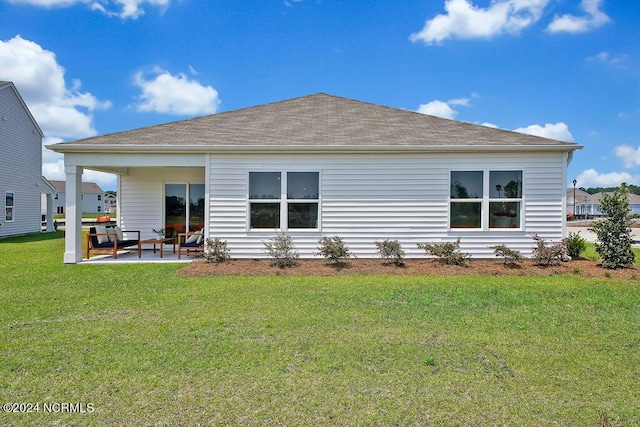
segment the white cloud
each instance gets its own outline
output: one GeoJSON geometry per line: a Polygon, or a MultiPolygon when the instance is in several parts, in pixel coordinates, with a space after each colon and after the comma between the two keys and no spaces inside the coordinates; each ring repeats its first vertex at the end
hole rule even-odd
{"type": "Polygon", "coordinates": [[[454,119],[458,112],[452,109],[446,102],[436,100],[430,102],[426,104],[421,104],[418,109],[417,112],[424,114],[450,119],[454,119]]]}
{"type": "Polygon", "coordinates": [[[435,100],[428,103],[420,105],[417,111],[419,113],[450,119],[453,119],[460,113],[451,107],[454,106],[469,106],[469,98],[459,98],[447,101],[435,100]]]}
{"type": "Polygon", "coordinates": [[[8,0],[12,3],[17,4],[26,4],[34,6],[50,8],[55,7],[70,7],[76,5],[86,5],[92,10],[100,11],[109,16],[117,16],[123,19],[136,19],[145,13],[144,8],[145,5],[160,7],[162,11],[169,7],[171,0],[8,0]]]}
{"type": "Polygon", "coordinates": [[[616,156],[623,160],[624,164],[626,168],[630,168],[640,165],[640,147],[636,148],[629,146],[623,145],[615,147],[614,151],[616,156]]]}
{"type": "Polygon", "coordinates": [[[457,38],[461,39],[490,38],[504,34],[518,34],[524,29],[532,25],[540,19],[549,0],[500,0],[492,1],[489,7],[485,8],[476,7],[468,0],[446,0],[444,5],[446,13],[427,21],[423,29],[419,32],[411,34],[410,40],[414,42],[421,41],[429,45],[441,43],[447,39],[457,38]]]}
{"type": "Polygon", "coordinates": [[[620,172],[600,173],[594,169],[588,169],[579,174],[576,178],[579,187],[589,188],[592,187],[618,187],[623,182],[630,184],[637,185],[640,181],[639,177],[625,172],[620,172]]]}
{"type": "Polygon", "coordinates": [[[553,21],[547,28],[547,32],[554,33],[565,32],[574,34],[579,33],[583,33],[592,30],[610,22],[610,18],[604,13],[600,9],[603,0],[583,0],[580,7],[587,13],[582,16],[576,16],[567,14],[560,16],[555,16],[553,21]]]}
{"type": "Polygon", "coordinates": [[[215,113],[220,102],[217,91],[212,86],[205,86],[183,74],[172,75],[167,71],[155,68],[148,79],[141,71],[134,76],[134,84],[142,90],[140,101],[136,106],[137,110],[143,112],[154,112],[179,115],[190,115],[215,113]]]}
{"type": "Polygon", "coordinates": [[[562,122],[559,122],[555,124],[548,123],[543,126],[537,125],[532,125],[522,128],[518,128],[513,131],[517,132],[532,135],[548,138],[561,141],[571,142],[575,141],[566,124],[562,122]]]}
{"type": "MultiPolygon", "coordinates": [[[[0,79],[13,82],[45,135],[42,152],[43,168],[43,175],[50,179],[65,179],[63,156],[44,148],[45,145],[61,142],[68,138],[73,139],[94,136],[97,132],[93,125],[92,111],[109,108],[110,102],[99,101],[93,94],[80,92],[80,82],[74,79],[69,86],[65,81],[65,69],[58,63],[54,53],[44,49],[36,43],[17,36],[6,42],[0,40],[0,79]]],[[[104,173],[101,182],[115,181],[115,176],[104,173]]]]}
{"type": "Polygon", "coordinates": [[[77,138],[92,136],[97,133],[93,126],[93,110],[110,108],[110,103],[101,101],[91,94],[79,92],[80,82],[75,79],[69,88],[65,81],[65,69],[58,63],[54,53],[44,49],[36,43],[17,36],[6,42],[0,40],[0,80],[12,81],[15,85],[46,136],[50,137],[77,138]]]}
{"type": "Polygon", "coordinates": [[[482,122],[484,123],[480,123],[480,125],[487,127],[498,129],[498,126],[492,123],[488,122],[482,122]]]}

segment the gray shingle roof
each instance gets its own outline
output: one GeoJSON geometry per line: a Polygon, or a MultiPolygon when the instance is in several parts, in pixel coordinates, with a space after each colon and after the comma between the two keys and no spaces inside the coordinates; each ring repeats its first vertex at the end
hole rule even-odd
{"type": "Polygon", "coordinates": [[[313,95],[185,120],[59,144],[90,145],[152,146],[238,147],[335,146],[339,147],[360,146],[396,146],[451,147],[506,146],[565,146],[568,152],[580,147],[573,143],[569,143],[441,118],[319,93],[313,95]]]}
{"type": "MultiPolygon", "coordinates": [[[[82,193],[87,194],[103,194],[104,192],[96,183],[90,182],[82,182],[82,193]]],[[[54,188],[56,192],[61,193],[66,193],[66,181],[54,180],[48,180],[54,188]]]]}

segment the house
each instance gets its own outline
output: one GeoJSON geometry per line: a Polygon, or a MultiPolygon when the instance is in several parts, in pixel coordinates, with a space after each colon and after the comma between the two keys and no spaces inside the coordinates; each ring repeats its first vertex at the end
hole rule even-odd
{"type": "Polygon", "coordinates": [[[263,241],[273,238],[279,230],[291,235],[301,257],[313,258],[321,235],[340,235],[357,257],[376,257],[375,240],[398,239],[409,258],[425,256],[415,243],[451,241],[461,237],[461,249],[475,257],[494,257],[492,245],[504,244],[530,255],[533,244],[531,236],[534,232],[549,240],[560,240],[566,233],[566,170],[574,151],[582,147],[568,143],[396,109],[319,93],[305,97],[49,146],[65,156],[67,191],[67,229],[64,259],[65,263],[81,262],[80,231],[80,178],[85,167],[117,174],[118,221],[123,230],[141,230],[143,239],[153,237],[152,228],[165,227],[169,233],[204,228],[206,236],[226,239],[233,258],[266,258],[263,241]]]}
{"type": "MultiPolygon", "coordinates": [[[[53,190],[42,176],[42,142],[43,134],[14,84],[10,82],[0,81],[0,150],[2,154],[0,158],[0,237],[40,232],[42,227],[41,204],[41,195],[45,194],[48,201],[47,218],[53,218],[51,199],[53,190]]],[[[47,231],[53,231],[53,221],[47,221],[47,231]]]]}
{"type": "Polygon", "coordinates": [[[574,188],[568,188],[566,191],[566,197],[567,203],[566,207],[568,215],[578,218],[584,215],[587,210],[587,205],[590,195],[590,194],[583,190],[576,188],[574,193],[574,188]]]}
{"type": "MultiPolygon", "coordinates": [[[[99,214],[104,213],[105,201],[104,203],[105,193],[96,183],[90,182],[83,182],[81,192],[81,213],[99,214]]],[[[50,180],[50,182],[53,186],[55,191],[53,199],[54,207],[54,212],[57,214],[65,214],[66,196],[66,181],[50,180]]]]}
{"type": "MultiPolygon", "coordinates": [[[[614,194],[613,192],[598,192],[590,195],[586,201],[585,206],[585,210],[589,216],[595,216],[597,217],[605,215],[600,211],[600,206],[602,199],[606,194],[610,196],[614,194]]],[[[627,194],[627,198],[629,203],[630,215],[640,215],[640,196],[633,194],[627,194]]]]}
{"type": "Polygon", "coordinates": [[[105,193],[104,198],[104,212],[107,213],[111,214],[115,214],[117,210],[117,197],[114,195],[109,193],[105,193]]]}

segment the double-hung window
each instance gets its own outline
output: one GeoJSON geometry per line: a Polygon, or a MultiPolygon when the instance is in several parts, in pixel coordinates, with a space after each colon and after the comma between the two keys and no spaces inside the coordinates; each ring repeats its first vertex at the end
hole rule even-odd
{"type": "Polygon", "coordinates": [[[521,228],[522,187],[522,171],[489,171],[489,228],[521,228]]]}
{"type": "Polygon", "coordinates": [[[10,222],[14,221],[15,196],[15,193],[11,191],[7,191],[6,193],[5,191],[5,221],[10,222]]]}
{"type": "Polygon", "coordinates": [[[275,229],[290,230],[319,229],[319,172],[249,172],[249,223],[250,229],[275,229]]]}
{"type": "Polygon", "coordinates": [[[522,207],[523,203],[522,184],[522,170],[499,171],[493,170],[483,170],[481,171],[452,171],[450,175],[450,209],[449,226],[453,229],[489,229],[522,228],[522,207]]]}

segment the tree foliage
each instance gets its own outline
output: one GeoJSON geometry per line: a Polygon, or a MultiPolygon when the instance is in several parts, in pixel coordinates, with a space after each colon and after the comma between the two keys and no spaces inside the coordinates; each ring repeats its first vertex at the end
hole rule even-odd
{"type": "Polygon", "coordinates": [[[627,195],[628,193],[626,185],[623,183],[620,188],[615,190],[613,194],[604,196],[601,201],[600,210],[606,217],[605,219],[598,221],[589,229],[597,235],[596,250],[602,259],[602,266],[609,269],[629,268],[635,263],[635,256],[631,248],[633,242],[631,226],[632,222],[627,195]]]}

